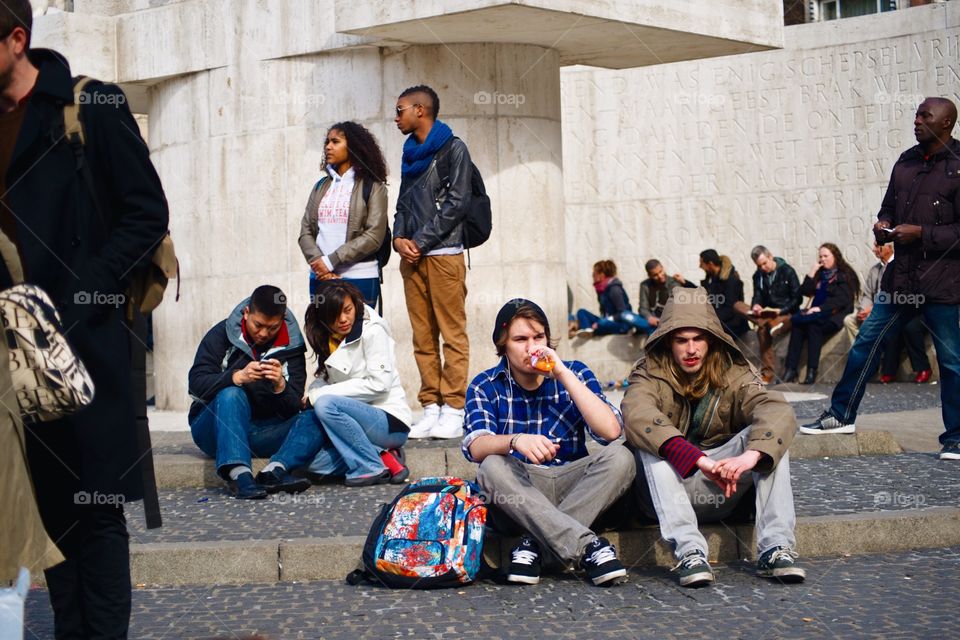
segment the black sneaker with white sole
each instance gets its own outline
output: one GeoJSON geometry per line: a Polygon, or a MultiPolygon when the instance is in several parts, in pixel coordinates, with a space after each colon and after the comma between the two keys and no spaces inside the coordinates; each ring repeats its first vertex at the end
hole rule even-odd
{"type": "Polygon", "coordinates": [[[626,576],[626,570],[617,557],[615,547],[603,537],[599,537],[587,545],[580,562],[582,569],[586,571],[587,575],[594,585],[614,584],[626,576]]]}
{"type": "Polygon", "coordinates": [[[678,573],[680,586],[693,588],[707,585],[714,581],[714,575],[712,570],[703,551],[695,549],[688,552],[681,557],[677,565],[672,569],[678,573]]]}
{"type": "Polygon", "coordinates": [[[810,423],[800,426],[799,431],[805,434],[812,435],[829,434],[833,433],[838,434],[851,434],[855,432],[855,423],[844,423],[829,412],[829,410],[824,412],[818,419],[810,423]]]}
{"type": "Polygon", "coordinates": [[[508,572],[507,581],[513,583],[534,585],[540,582],[541,562],[539,548],[535,540],[530,535],[524,535],[519,543],[511,552],[511,560],[508,572]]]}
{"type": "Polygon", "coordinates": [[[806,571],[795,563],[798,555],[795,551],[786,547],[775,547],[763,553],[757,561],[757,576],[765,578],[772,578],[787,583],[797,583],[805,581],[806,571]]]}
{"type": "Polygon", "coordinates": [[[960,443],[948,443],[943,446],[939,455],[939,460],[960,460],[960,443]]]}

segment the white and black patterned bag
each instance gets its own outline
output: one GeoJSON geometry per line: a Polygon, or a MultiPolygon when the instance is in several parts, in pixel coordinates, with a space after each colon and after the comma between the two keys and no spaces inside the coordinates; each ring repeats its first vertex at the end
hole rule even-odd
{"type": "Polygon", "coordinates": [[[94,385],[89,373],[64,336],[59,315],[47,294],[38,286],[20,283],[0,292],[0,313],[8,346],[13,387],[23,420],[28,423],[54,420],[78,411],[92,402],[94,395],[94,385]]]}

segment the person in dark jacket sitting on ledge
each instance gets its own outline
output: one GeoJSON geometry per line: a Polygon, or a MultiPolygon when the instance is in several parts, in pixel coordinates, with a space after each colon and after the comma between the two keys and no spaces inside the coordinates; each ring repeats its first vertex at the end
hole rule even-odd
{"type": "Polygon", "coordinates": [[[812,298],[806,308],[791,317],[792,328],[783,378],[784,383],[797,382],[797,370],[804,341],[807,340],[807,372],[803,384],[813,384],[816,379],[822,345],[827,338],[842,327],[844,317],[853,310],[854,299],[859,295],[860,284],[857,274],[844,259],[838,247],[832,243],[824,243],[819,247],[818,259],[801,285],[801,294],[812,298]]]}
{"type": "Polygon", "coordinates": [[[257,288],[250,297],[236,306],[230,316],[210,329],[200,343],[189,377],[189,391],[194,400],[188,417],[194,441],[204,453],[216,459],[217,473],[226,480],[232,493],[240,499],[263,499],[269,493],[303,491],[310,486],[309,480],[293,477],[281,469],[252,476],[251,456],[270,457],[279,449],[287,434],[299,419],[318,423],[312,411],[301,411],[306,377],[304,340],[293,314],[286,308],[286,296],[276,286],[264,285],[257,288]]]}
{"type": "Polygon", "coordinates": [[[774,256],[765,246],[757,245],[751,250],[751,257],[757,267],[753,277],[753,293],[751,307],[742,302],[735,303],[736,311],[755,324],[758,340],[762,366],[761,373],[764,383],[773,382],[776,358],[773,347],[773,336],[789,333],[791,316],[799,310],[802,299],[800,292],[800,282],[795,270],[784,259],[774,256]]]}
{"type": "Polygon", "coordinates": [[[626,334],[632,332],[649,332],[652,326],[645,318],[633,312],[630,302],[621,281],[616,276],[618,266],[611,260],[601,260],[593,265],[592,280],[597,293],[601,316],[596,315],[585,309],[580,309],[570,317],[569,335],[571,338],[579,334],[605,335],[614,334],[626,334]]]}
{"type": "MultiPolygon", "coordinates": [[[[713,307],[724,329],[731,337],[736,338],[743,335],[749,328],[747,321],[735,311],[735,303],[744,301],[743,284],[738,273],[728,256],[719,254],[715,249],[708,249],[701,252],[699,265],[706,275],[699,285],[707,291],[708,300],[713,307]]],[[[673,277],[686,287],[687,282],[678,274],[673,277]]]]}

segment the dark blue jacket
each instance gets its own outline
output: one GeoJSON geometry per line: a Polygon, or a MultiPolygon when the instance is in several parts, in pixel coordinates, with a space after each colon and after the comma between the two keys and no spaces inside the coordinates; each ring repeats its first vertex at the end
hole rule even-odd
{"type": "Polygon", "coordinates": [[[305,357],[305,343],[292,312],[288,309],[285,314],[286,342],[279,344],[283,331],[268,348],[255,353],[241,334],[242,311],[249,303],[249,298],[238,304],[227,319],[218,323],[205,335],[198,348],[188,381],[189,393],[194,400],[188,416],[191,422],[220,391],[233,385],[232,375],[255,359],[262,359],[266,356],[281,362],[286,383],[284,390],[278,394],[273,392],[272,383],[266,380],[260,380],[243,386],[251,405],[252,418],[289,418],[300,411],[306,380],[305,357]]]}

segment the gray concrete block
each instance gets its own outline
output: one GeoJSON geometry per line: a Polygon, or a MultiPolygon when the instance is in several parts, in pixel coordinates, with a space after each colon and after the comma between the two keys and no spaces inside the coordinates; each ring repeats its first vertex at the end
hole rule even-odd
{"type": "Polygon", "coordinates": [[[443,448],[405,448],[407,458],[406,463],[410,470],[411,474],[410,479],[413,481],[424,477],[445,475],[446,469],[446,456],[443,448]]]}
{"type": "Polygon", "coordinates": [[[475,480],[477,474],[478,464],[468,461],[464,456],[459,447],[445,450],[446,468],[447,475],[451,476],[460,477],[469,480],[475,480]]]}
{"type": "Polygon", "coordinates": [[[347,574],[357,568],[361,558],[365,537],[361,536],[328,538],[307,538],[281,541],[279,548],[280,579],[284,581],[303,580],[343,580],[347,574]]]}
{"type": "Polygon", "coordinates": [[[256,541],[221,541],[209,542],[132,544],[130,548],[131,558],[131,576],[134,584],[167,585],[192,584],[237,584],[259,582],[274,582],[279,578],[277,540],[256,541]]]}
{"type": "Polygon", "coordinates": [[[862,430],[855,433],[859,450],[859,455],[890,455],[902,453],[904,451],[889,431],[864,431],[862,430]]]}
{"type": "Polygon", "coordinates": [[[860,454],[858,440],[855,434],[838,434],[806,435],[798,432],[789,450],[792,458],[844,457],[851,456],[856,456],[860,454]]]}
{"type": "Polygon", "coordinates": [[[869,512],[840,516],[817,516],[798,519],[796,530],[799,552],[806,556],[825,556],[890,552],[911,549],[946,547],[960,544],[960,509],[951,507],[933,507],[925,509],[913,509],[893,511],[869,512]]]}

